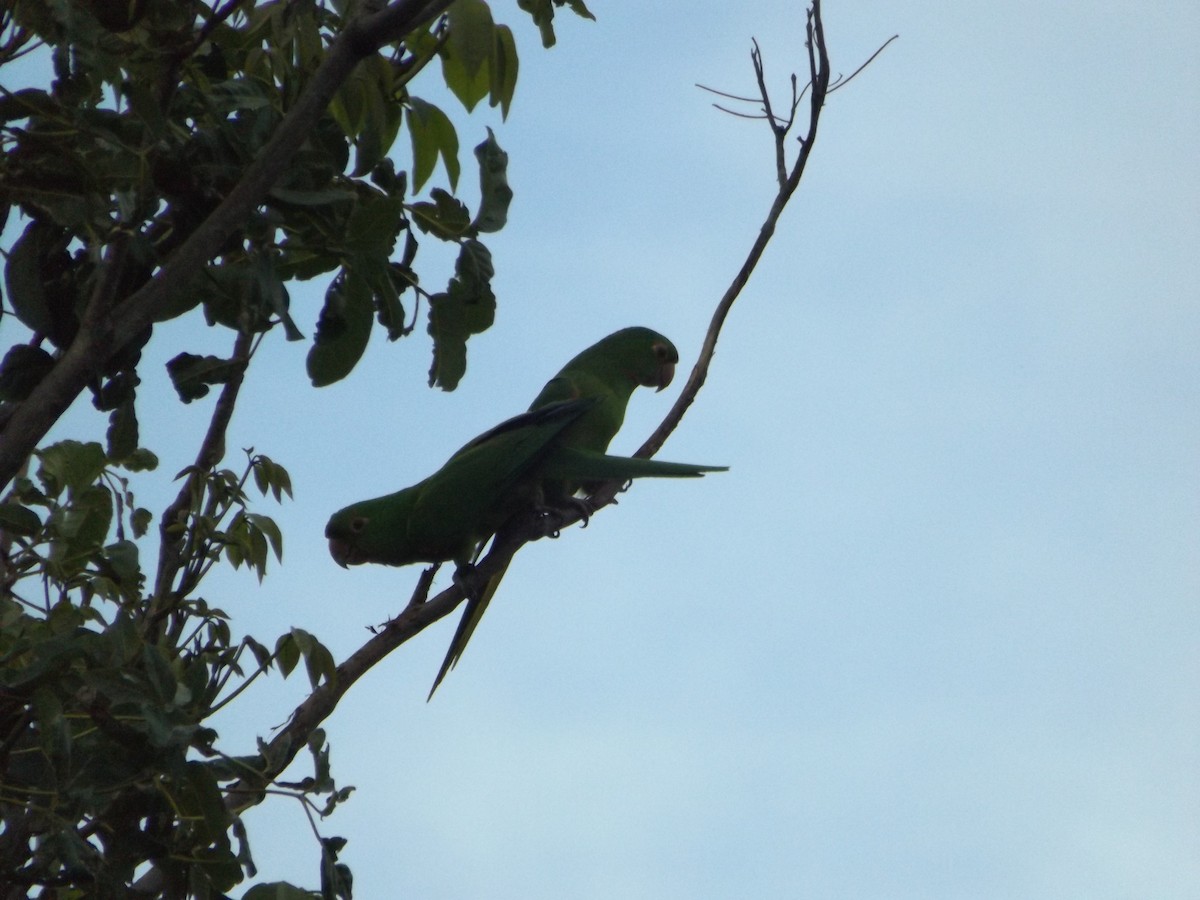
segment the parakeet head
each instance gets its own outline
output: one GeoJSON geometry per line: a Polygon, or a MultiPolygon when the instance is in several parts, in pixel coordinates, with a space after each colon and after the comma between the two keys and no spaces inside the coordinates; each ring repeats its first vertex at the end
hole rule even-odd
{"type": "Polygon", "coordinates": [[[329,542],[330,554],[336,563],[344,568],[366,562],[365,553],[357,546],[356,541],[365,529],[369,521],[368,517],[355,514],[353,508],[346,508],[333,515],[327,524],[325,534],[329,542]]]}
{"type": "Polygon", "coordinates": [[[408,523],[413,505],[418,495],[418,485],[386,496],[354,503],[333,514],[326,526],[325,535],[329,542],[329,550],[333,560],[343,567],[371,562],[392,565],[404,565],[424,559],[422,554],[412,546],[408,536],[408,523]]]}
{"type": "Polygon", "coordinates": [[[651,329],[639,326],[622,329],[606,337],[580,354],[577,360],[590,359],[601,359],[613,362],[634,384],[662,391],[671,383],[679,357],[677,349],[669,339],[651,329]]]}

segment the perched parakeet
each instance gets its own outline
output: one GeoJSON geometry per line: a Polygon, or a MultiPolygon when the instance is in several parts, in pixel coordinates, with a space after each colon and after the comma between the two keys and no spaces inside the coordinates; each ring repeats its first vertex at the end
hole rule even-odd
{"type": "Polygon", "coordinates": [[[385,496],[352,504],[331,516],[325,531],[334,560],[344,566],[371,562],[397,566],[418,562],[454,561],[460,569],[470,566],[480,545],[509,517],[505,501],[536,463],[553,448],[556,435],[586,412],[589,403],[559,403],[510,419],[478,437],[456,452],[437,472],[417,484],[385,496]]]}
{"type": "Polygon", "coordinates": [[[481,545],[506,521],[534,501],[534,489],[544,479],[581,480],[650,477],[695,477],[719,468],[613,456],[562,446],[558,440],[564,429],[585,415],[598,401],[586,398],[553,403],[505,421],[461,448],[437,472],[417,484],[385,496],[352,504],[334,514],[324,529],[334,561],[343,566],[371,563],[400,566],[418,562],[454,561],[459,570],[469,569],[481,545]]]}
{"type": "Polygon", "coordinates": [[[663,335],[644,327],[631,327],[612,333],[574,357],[546,384],[530,406],[534,410],[561,400],[595,398],[598,402],[569,427],[561,439],[571,447],[604,453],[621,426],[631,394],[638,386],[653,387],[659,392],[671,384],[679,357],[675,346],[663,335]]]}
{"type": "MultiPolygon", "coordinates": [[[[664,336],[646,327],[631,327],[614,332],[575,356],[544,386],[529,408],[531,412],[565,401],[588,399],[594,403],[554,438],[560,447],[603,454],[622,425],[629,399],[638,386],[653,387],[659,392],[671,383],[679,357],[677,348],[664,336]]],[[[448,671],[457,663],[505,573],[503,569],[493,576],[476,597],[469,600],[430,693],[430,698],[448,671]]],[[[579,488],[589,489],[597,482],[584,478],[558,478],[546,469],[541,469],[542,480],[538,487],[541,503],[552,509],[575,505],[572,498],[579,488]]]]}

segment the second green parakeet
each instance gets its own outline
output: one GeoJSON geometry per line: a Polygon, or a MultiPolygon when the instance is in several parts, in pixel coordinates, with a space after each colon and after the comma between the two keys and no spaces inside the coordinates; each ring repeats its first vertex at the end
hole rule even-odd
{"type": "MultiPolygon", "coordinates": [[[[603,454],[622,425],[630,397],[638,386],[653,387],[659,392],[671,383],[679,356],[674,344],[660,333],[644,327],[629,327],[610,334],[572,358],[541,390],[531,405],[530,412],[561,402],[572,400],[592,400],[592,404],[554,438],[560,447],[603,454]]],[[[476,597],[469,600],[430,693],[430,697],[450,669],[457,663],[506,572],[502,570],[493,576],[476,597]]],[[[538,489],[542,503],[552,510],[579,506],[583,503],[572,499],[579,489],[592,489],[597,479],[559,477],[548,469],[542,469],[538,489]]],[[[584,504],[584,515],[591,510],[584,504]]]]}
{"type": "Polygon", "coordinates": [[[654,477],[695,477],[718,468],[612,456],[562,446],[558,439],[565,428],[585,415],[598,401],[586,399],[556,402],[505,421],[462,447],[435,474],[401,491],[349,505],[331,516],[325,530],[334,561],[343,566],[371,563],[400,566],[418,562],[454,561],[459,570],[469,569],[482,543],[518,512],[537,501],[537,486],[545,478],[572,480],[654,477]]]}

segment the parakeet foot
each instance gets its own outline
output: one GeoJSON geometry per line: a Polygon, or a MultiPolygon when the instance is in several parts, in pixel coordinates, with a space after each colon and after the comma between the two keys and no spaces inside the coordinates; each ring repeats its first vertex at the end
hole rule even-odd
{"type": "Polygon", "coordinates": [[[596,507],[586,498],[567,497],[558,499],[553,505],[549,504],[539,507],[537,511],[539,515],[538,526],[539,536],[559,537],[564,524],[573,516],[580,517],[582,527],[586,527],[592,514],[596,511],[596,507]]]}
{"type": "Polygon", "coordinates": [[[453,583],[462,590],[468,601],[477,601],[481,594],[481,587],[476,571],[476,567],[472,564],[457,566],[452,579],[453,583]]]}

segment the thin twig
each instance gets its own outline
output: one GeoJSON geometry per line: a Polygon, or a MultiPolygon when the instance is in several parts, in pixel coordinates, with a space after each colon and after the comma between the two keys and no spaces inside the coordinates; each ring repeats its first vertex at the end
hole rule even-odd
{"type": "Polygon", "coordinates": [[[844,77],[840,75],[832,82],[829,88],[829,93],[832,93],[843,88],[859,74],[878,57],[891,42],[898,39],[899,35],[897,34],[887,39],[870,57],[848,76],[844,77]]]}
{"type": "MultiPolygon", "coordinates": [[[[634,455],[647,458],[658,452],[679,423],[706,380],[708,371],[722,327],[728,314],[750,277],[773,235],[779,218],[801,180],[812,148],[828,84],[828,58],[820,22],[820,0],[814,0],[809,17],[809,33],[813,32],[812,22],[816,22],[816,41],[810,39],[808,49],[811,76],[810,81],[813,90],[808,129],[797,157],[783,181],[760,230],[741,267],[715,308],[698,358],[680,395],[660,424],[634,455]]],[[[615,490],[606,487],[605,496],[609,499],[615,495],[615,490]]]]}
{"type": "MultiPolygon", "coordinates": [[[[178,529],[184,522],[199,480],[224,457],[226,432],[231,421],[254,343],[254,335],[250,332],[238,332],[230,359],[237,363],[218,396],[207,431],[198,450],[192,470],[184,479],[184,483],[175,499],[162,515],[160,522],[160,551],[154,591],[144,613],[146,622],[156,623],[174,606],[175,598],[185,595],[186,591],[174,589],[173,582],[184,565],[187,554],[181,550],[178,529]]],[[[151,632],[158,634],[159,630],[156,626],[151,632]]]]}
{"type": "Polygon", "coordinates": [[[744,113],[733,110],[716,103],[712,103],[713,107],[721,111],[736,117],[754,120],[763,120],[768,118],[765,113],[755,113],[757,114],[744,113]]]}
{"type": "Polygon", "coordinates": [[[726,92],[697,83],[693,86],[725,98],[747,103],[754,103],[758,102],[758,98],[745,97],[726,92]]]}

